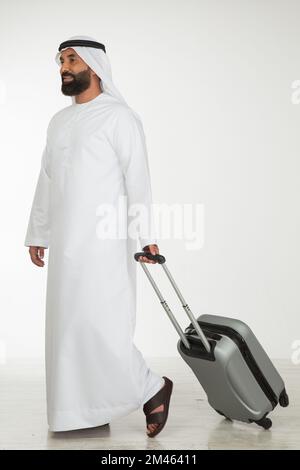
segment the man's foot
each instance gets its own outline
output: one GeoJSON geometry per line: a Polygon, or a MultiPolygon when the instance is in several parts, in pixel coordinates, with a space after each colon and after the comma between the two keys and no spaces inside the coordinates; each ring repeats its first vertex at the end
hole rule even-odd
{"type": "MultiPolygon", "coordinates": [[[[157,423],[152,423],[148,425],[147,426],[147,434],[151,433],[160,425],[157,423]]],[[[157,412],[162,412],[164,410],[164,406],[163,404],[159,406],[149,413],[151,414],[157,412]]]]}
{"type": "Polygon", "coordinates": [[[157,435],[163,429],[168,417],[169,405],[173,386],[173,382],[167,377],[163,376],[165,383],[157,393],[149,400],[144,404],[143,410],[146,416],[147,434],[149,437],[153,437],[157,435]]]}

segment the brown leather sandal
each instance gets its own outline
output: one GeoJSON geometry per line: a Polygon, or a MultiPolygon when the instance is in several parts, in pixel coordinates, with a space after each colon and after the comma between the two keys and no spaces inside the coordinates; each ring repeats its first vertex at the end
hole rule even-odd
{"type": "Polygon", "coordinates": [[[147,424],[159,424],[154,431],[146,434],[149,437],[153,437],[159,433],[164,427],[168,417],[169,405],[173,387],[173,382],[167,377],[163,376],[165,383],[164,387],[157,392],[153,397],[144,404],[143,409],[146,419],[147,424]],[[160,406],[160,405],[164,405],[164,410],[161,412],[157,412],[151,413],[154,409],[160,406]]]}

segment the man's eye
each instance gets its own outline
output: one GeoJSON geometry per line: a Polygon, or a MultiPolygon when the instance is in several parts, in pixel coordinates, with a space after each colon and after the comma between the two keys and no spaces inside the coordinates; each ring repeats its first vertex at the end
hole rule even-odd
{"type": "MultiPolygon", "coordinates": [[[[76,60],[73,58],[68,59],[73,62],[76,60]]],[[[65,62],[62,60],[61,59],[60,64],[63,64],[65,62]]]]}

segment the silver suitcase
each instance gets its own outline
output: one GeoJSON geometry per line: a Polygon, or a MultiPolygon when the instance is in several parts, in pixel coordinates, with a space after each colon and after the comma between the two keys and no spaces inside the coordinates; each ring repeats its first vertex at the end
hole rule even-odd
{"type": "Polygon", "coordinates": [[[284,383],[281,377],[252,331],[245,323],[239,320],[216,315],[205,314],[195,318],[179,290],[166,264],[165,256],[159,255],[152,255],[147,252],[139,252],[134,255],[137,262],[140,256],[144,256],[161,264],[191,322],[189,326],[183,331],[163,297],[144,262],[140,263],[159,298],[162,305],[180,336],[177,346],[180,355],[192,370],[202,386],[207,396],[209,403],[214,410],[228,419],[241,421],[249,423],[253,422],[267,430],[272,426],[272,421],[266,416],[279,404],[284,407],[288,406],[289,402],[284,383]]]}

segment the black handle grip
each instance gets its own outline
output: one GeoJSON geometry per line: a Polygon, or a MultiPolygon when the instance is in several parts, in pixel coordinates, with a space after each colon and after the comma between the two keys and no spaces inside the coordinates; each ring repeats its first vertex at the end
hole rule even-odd
{"type": "Polygon", "coordinates": [[[138,252],[134,254],[134,257],[136,261],[139,261],[140,256],[142,256],[146,257],[150,260],[152,260],[158,262],[159,264],[163,264],[166,260],[164,256],[159,254],[153,255],[149,252],[138,252]]]}

